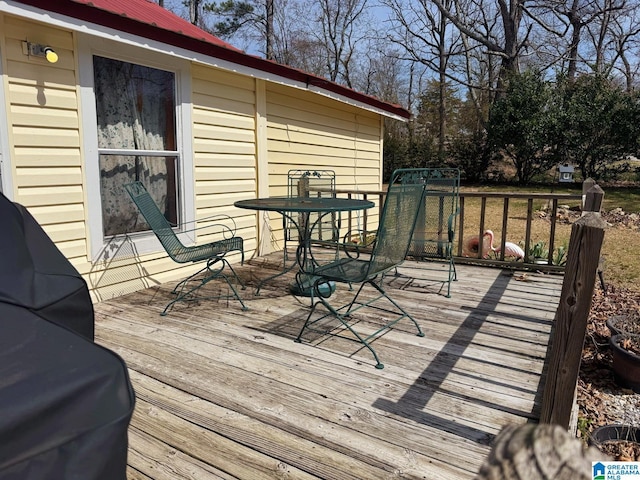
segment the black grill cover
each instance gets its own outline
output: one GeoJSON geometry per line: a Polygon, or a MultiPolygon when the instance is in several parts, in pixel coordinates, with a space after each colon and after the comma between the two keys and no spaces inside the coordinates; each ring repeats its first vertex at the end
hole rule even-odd
{"type": "Polygon", "coordinates": [[[127,432],[135,401],[125,364],[116,354],[93,343],[93,307],[84,303],[91,300],[78,281],[82,279],[51,242],[30,215],[19,206],[15,206],[0,194],[0,218],[4,225],[0,236],[0,480],[126,480],[127,449],[128,445],[127,432]]]}
{"type": "Polygon", "coordinates": [[[0,302],[21,306],[30,310],[45,319],[70,329],[91,340],[94,338],[94,321],[93,308],[86,282],[59,250],[27,210],[23,207],[8,200],[4,195],[0,194],[0,219],[2,227],[0,233],[0,302]]]}

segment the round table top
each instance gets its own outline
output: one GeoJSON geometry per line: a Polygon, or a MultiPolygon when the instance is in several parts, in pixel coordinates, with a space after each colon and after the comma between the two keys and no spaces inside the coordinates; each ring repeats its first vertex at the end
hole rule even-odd
{"type": "Polygon", "coordinates": [[[233,204],[237,207],[247,209],[286,212],[318,212],[347,211],[367,209],[371,208],[375,206],[373,202],[366,200],[326,197],[322,198],[314,197],[269,197],[265,198],[250,199],[238,201],[233,204]]]}

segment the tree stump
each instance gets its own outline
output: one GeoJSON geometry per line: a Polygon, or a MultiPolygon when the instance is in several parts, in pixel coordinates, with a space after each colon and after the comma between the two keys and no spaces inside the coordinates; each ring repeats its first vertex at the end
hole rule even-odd
{"type": "Polygon", "coordinates": [[[592,480],[592,461],[613,461],[595,447],[584,448],[582,441],[572,436],[561,426],[549,424],[526,424],[521,426],[511,425],[504,427],[495,440],[492,450],[482,466],[475,480],[534,480],[543,479],[566,480],[592,480]]]}

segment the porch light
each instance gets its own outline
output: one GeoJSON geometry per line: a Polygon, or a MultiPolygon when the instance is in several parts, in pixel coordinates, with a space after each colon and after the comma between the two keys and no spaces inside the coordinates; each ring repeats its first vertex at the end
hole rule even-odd
{"type": "Polygon", "coordinates": [[[58,55],[52,47],[28,42],[23,42],[23,53],[29,56],[43,57],[50,63],[56,63],[59,59],[58,55]]]}

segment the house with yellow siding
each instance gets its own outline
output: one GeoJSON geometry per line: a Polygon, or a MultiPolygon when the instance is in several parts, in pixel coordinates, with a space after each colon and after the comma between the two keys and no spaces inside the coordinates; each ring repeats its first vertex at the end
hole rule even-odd
{"type": "MultiPolygon", "coordinates": [[[[86,279],[95,300],[106,299],[186,276],[195,268],[172,262],[143,222],[121,186],[136,179],[144,181],[170,221],[197,225],[199,220],[219,213],[233,217],[248,257],[282,245],[282,220],[276,214],[265,221],[263,215],[233,207],[236,200],[287,194],[287,172],[291,169],[334,169],[338,187],[365,190],[380,189],[382,181],[382,145],[384,117],[407,120],[408,111],[306,73],[244,53],[147,0],[0,0],[0,185],[1,193],[29,210],[68,259],[86,279]]],[[[185,243],[214,241],[212,237],[182,234],[185,243]]]]}

